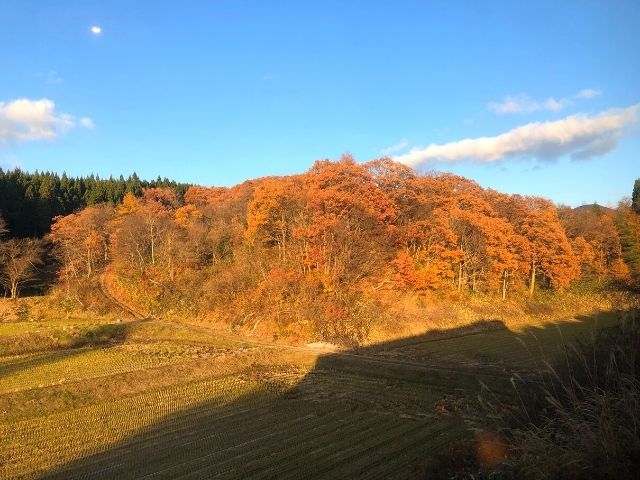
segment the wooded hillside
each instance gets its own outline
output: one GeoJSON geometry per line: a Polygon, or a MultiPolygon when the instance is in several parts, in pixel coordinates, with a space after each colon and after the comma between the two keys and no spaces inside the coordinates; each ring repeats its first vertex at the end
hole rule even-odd
{"type": "MultiPolygon", "coordinates": [[[[407,167],[385,158],[360,165],[347,155],[337,162],[318,160],[306,174],[252,180],[230,188],[191,186],[182,196],[178,184],[165,182],[170,188],[126,186],[128,181],[111,183],[119,193],[104,197],[105,203],[97,202],[87,188],[78,204],[88,206],[68,215],[55,217],[48,238],[55,247],[60,281],[71,292],[108,266],[123,292],[143,309],[156,314],[211,315],[233,327],[271,321],[281,332],[295,331],[329,340],[361,341],[384,309],[383,292],[412,292],[417,296],[431,292],[468,292],[493,296],[497,300],[535,295],[537,290],[562,291],[578,279],[606,286],[630,287],[640,276],[640,218],[627,202],[616,209],[558,207],[543,198],[502,194],[452,174],[419,175],[407,167]]],[[[21,176],[10,172],[4,178],[21,176]]]]}

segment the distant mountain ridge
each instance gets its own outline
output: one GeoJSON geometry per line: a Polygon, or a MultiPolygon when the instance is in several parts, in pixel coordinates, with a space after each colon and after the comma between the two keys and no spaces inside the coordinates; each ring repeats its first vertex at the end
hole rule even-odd
{"type": "Polygon", "coordinates": [[[597,204],[598,203],[594,203],[592,204],[587,204],[583,205],[573,208],[574,211],[586,211],[593,210],[600,211],[608,213],[614,213],[615,209],[597,204]]]}

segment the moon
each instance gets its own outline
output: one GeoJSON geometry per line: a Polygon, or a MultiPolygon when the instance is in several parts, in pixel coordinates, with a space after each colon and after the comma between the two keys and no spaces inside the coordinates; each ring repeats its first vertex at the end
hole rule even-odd
{"type": "Polygon", "coordinates": [[[102,30],[101,26],[93,25],[90,30],[94,35],[98,35],[101,34],[102,30]]]}

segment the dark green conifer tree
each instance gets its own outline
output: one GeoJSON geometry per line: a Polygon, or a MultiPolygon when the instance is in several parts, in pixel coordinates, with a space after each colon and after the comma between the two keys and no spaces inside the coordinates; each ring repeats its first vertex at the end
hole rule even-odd
{"type": "Polygon", "coordinates": [[[639,178],[635,180],[634,186],[632,194],[632,206],[631,204],[632,209],[635,213],[640,214],[640,178],[639,178]]]}

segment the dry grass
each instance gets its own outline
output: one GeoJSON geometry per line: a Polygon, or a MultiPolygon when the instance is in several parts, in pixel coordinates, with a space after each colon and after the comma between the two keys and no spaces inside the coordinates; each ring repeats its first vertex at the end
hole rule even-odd
{"type": "Polygon", "coordinates": [[[575,321],[576,317],[593,315],[602,312],[617,310],[627,310],[640,308],[640,297],[626,291],[604,291],[578,289],[557,293],[539,292],[532,300],[525,294],[514,293],[505,302],[493,295],[466,293],[460,294],[453,292],[446,295],[433,293],[423,295],[407,294],[398,295],[397,292],[380,292],[381,301],[386,307],[385,315],[372,327],[370,335],[365,344],[374,344],[387,340],[413,336],[436,330],[463,328],[489,321],[499,321],[512,332],[523,332],[533,327],[544,328],[550,325],[575,321]]]}
{"type": "Polygon", "coordinates": [[[594,334],[589,340],[566,345],[564,359],[556,367],[548,365],[542,388],[538,393],[538,402],[532,404],[527,413],[531,421],[523,428],[517,428],[512,431],[514,440],[514,457],[511,468],[523,478],[635,478],[640,468],[640,320],[636,313],[626,313],[621,326],[604,329],[594,334]]]}
{"type": "MultiPolygon", "coordinates": [[[[498,379],[510,391],[509,377],[514,371],[540,369],[540,358],[553,353],[564,338],[591,331],[586,319],[563,324],[560,329],[548,325],[548,313],[527,313],[516,300],[492,307],[489,297],[472,296],[449,305],[444,297],[431,302],[404,297],[398,303],[413,301],[415,317],[425,335],[355,351],[360,357],[333,355],[316,359],[318,354],[294,349],[252,346],[230,337],[226,326],[220,336],[204,328],[161,321],[121,322],[76,318],[0,323],[0,337],[27,337],[36,331],[45,336],[56,332],[121,326],[127,333],[112,345],[88,344],[81,348],[44,348],[35,353],[0,357],[0,433],[5,436],[2,451],[7,473],[31,475],[63,467],[59,478],[67,478],[71,470],[109,478],[117,475],[110,466],[124,464],[118,475],[143,473],[165,465],[175,473],[197,472],[202,479],[217,472],[235,478],[262,472],[267,476],[281,472],[291,476],[332,474],[337,478],[361,477],[382,478],[412,474],[437,478],[429,468],[410,470],[462,434],[462,419],[478,416],[473,403],[481,379],[498,391],[498,379]],[[472,323],[473,318],[484,320],[516,314],[539,326],[518,334],[504,321],[472,323]],[[225,401],[224,389],[211,388],[200,398],[198,385],[217,385],[223,379],[241,384],[225,401]],[[183,425],[184,451],[175,452],[177,424],[183,425]],[[234,422],[215,417],[219,404],[233,414],[234,422]],[[103,421],[110,433],[123,431],[111,439],[92,433],[101,431],[103,421]],[[263,389],[278,393],[263,403],[263,389]],[[273,430],[274,425],[292,424],[289,430],[273,430]],[[40,456],[42,443],[51,450],[40,456]],[[190,437],[197,439],[198,448],[192,448],[190,437]],[[28,433],[38,430],[40,438],[28,433]]],[[[578,388],[595,371],[580,346],[568,350],[561,367],[550,368],[535,403],[527,401],[534,397],[516,382],[530,417],[504,431],[511,441],[509,461],[496,475],[544,478],[542,459],[552,458],[546,467],[549,479],[558,473],[554,465],[574,461],[578,478],[585,472],[601,476],[610,472],[593,471],[570,455],[585,452],[587,442],[621,464],[615,456],[634,442],[613,432],[606,449],[594,436],[609,437],[588,425],[577,433],[569,430],[575,421],[604,410],[619,415],[633,411],[624,382],[619,382],[618,397],[604,396],[601,382],[595,390],[609,402],[604,407],[578,388]],[[585,437],[576,449],[570,433],[585,437]],[[584,409],[572,407],[582,400],[584,409]],[[562,388],[575,384],[565,395],[562,388]],[[555,404],[544,397],[560,399],[555,404]],[[550,456],[553,448],[562,454],[550,456]],[[565,423],[557,419],[562,412],[565,423]]],[[[506,446],[498,435],[479,434],[468,453],[477,461],[476,452],[488,465],[504,458],[506,446]]],[[[604,358],[613,333],[592,336],[604,358]]],[[[380,323],[392,330],[399,324],[387,310],[380,323]]],[[[502,419],[519,405],[502,404],[491,413],[499,413],[502,419]]],[[[558,315],[575,306],[569,293],[564,307],[553,306],[558,315]]],[[[601,299],[582,305],[585,310],[607,303],[601,299]]],[[[548,311],[547,303],[561,300],[542,298],[540,311],[548,311]]],[[[635,337],[628,335],[633,322],[628,320],[625,342],[635,337]]],[[[627,356],[617,355],[615,365],[625,363],[627,356]]],[[[637,418],[626,416],[624,425],[633,425],[637,418]]],[[[624,478],[625,469],[613,472],[624,478]]],[[[616,319],[602,319],[600,326],[616,319]]],[[[436,472],[446,472],[436,464],[436,472]]]]}
{"type": "Polygon", "coordinates": [[[476,425],[477,431],[498,431],[497,438],[506,445],[498,465],[484,465],[479,460],[478,446],[467,442],[443,460],[442,466],[458,470],[447,478],[479,478],[568,479],[599,478],[620,479],[635,478],[640,468],[640,318],[637,311],[618,312],[619,324],[595,330],[588,336],[563,340],[560,356],[553,361],[545,361],[544,369],[524,375],[514,375],[511,380],[514,396],[509,402],[496,398],[488,389],[479,397],[485,409],[485,420],[476,425]]]}

